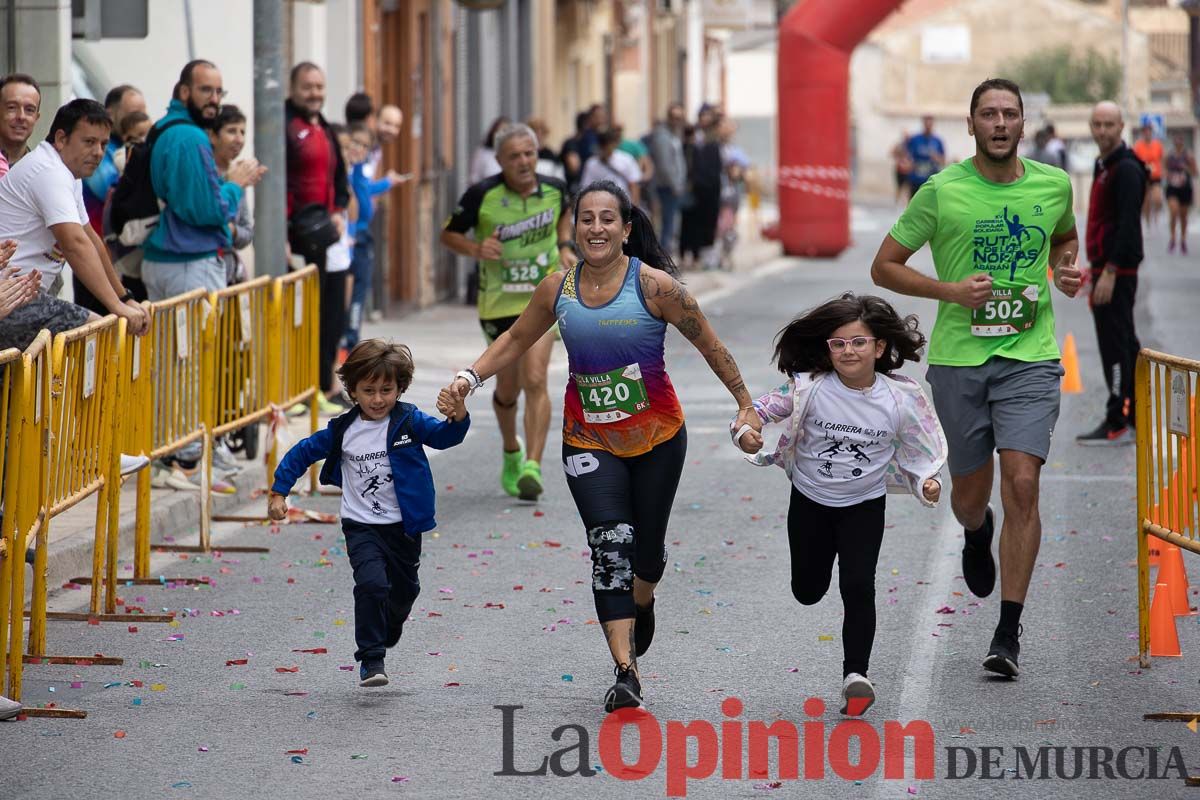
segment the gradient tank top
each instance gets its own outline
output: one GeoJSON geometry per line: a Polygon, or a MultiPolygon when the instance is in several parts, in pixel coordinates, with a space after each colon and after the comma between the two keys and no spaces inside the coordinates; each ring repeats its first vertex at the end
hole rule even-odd
{"type": "Polygon", "coordinates": [[[672,438],[684,424],[683,412],[664,365],[664,342],[666,323],[649,312],[640,289],[640,260],[631,257],[621,288],[613,299],[600,307],[587,307],[578,296],[577,285],[579,265],[565,275],[554,310],[568,356],[570,375],[565,394],[563,442],[579,448],[604,450],[620,457],[637,456],[672,438]]]}

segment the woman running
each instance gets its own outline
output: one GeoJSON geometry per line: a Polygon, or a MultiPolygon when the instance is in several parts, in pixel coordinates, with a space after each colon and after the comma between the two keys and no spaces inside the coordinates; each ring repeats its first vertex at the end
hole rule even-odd
{"type": "Polygon", "coordinates": [[[1193,200],[1193,179],[1197,174],[1197,165],[1193,155],[1186,147],[1184,137],[1180,132],[1172,135],[1173,148],[1166,160],[1166,195],[1169,212],[1170,236],[1168,252],[1174,252],[1176,244],[1176,233],[1178,227],[1180,251],[1183,254],[1188,254],[1187,241],[1186,242],[1188,217],[1193,200]]]}
{"type": "MultiPolygon", "coordinates": [[[[757,455],[748,460],[759,466],[776,464],[784,468],[792,484],[788,520],[792,593],[803,605],[815,605],[829,589],[835,557],[838,563],[840,592],[844,604],[842,713],[858,717],[873,704],[876,692],[867,674],[876,626],[875,575],[884,529],[885,492],[893,486],[932,506],[940,496],[939,472],[946,459],[946,441],[937,418],[918,383],[907,377],[890,374],[908,360],[917,361],[925,340],[913,315],[902,319],[885,300],[847,293],[793,320],[776,338],[775,363],[790,381],[754,403],[763,422],[783,422],[787,426],[774,453],[757,455]]],[[[745,428],[731,426],[734,442],[746,453],[757,454],[762,446],[762,435],[745,428]]]]}
{"type": "Polygon", "coordinates": [[[638,658],[648,650],[654,633],[654,591],[666,565],[665,533],[687,449],[683,412],[663,363],[666,323],[672,324],[698,349],[738,403],[738,423],[760,431],[761,423],[732,355],[719,340],[694,299],[674,277],[675,265],[658,241],[648,218],[614,182],[601,180],[582,189],[575,203],[575,239],[583,260],[572,270],[549,274],[537,287],[530,303],[510,329],[499,336],[469,369],[463,371],[439,394],[438,410],[448,410],[531,347],[557,320],[568,355],[570,373],[565,398],[562,453],[567,482],[585,526],[593,564],[593,592],[597,612],[615,665],[616,681],[605,697],[605,710],[642,705],[638,658]]]}

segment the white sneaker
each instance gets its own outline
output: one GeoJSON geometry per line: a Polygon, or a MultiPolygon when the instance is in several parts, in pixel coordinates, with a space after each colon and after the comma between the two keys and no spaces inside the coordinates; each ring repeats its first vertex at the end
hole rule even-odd
{"type": "Polygon", "coordinates": [[[861,716],[873,705],[875,698],[875,693],[873,685],[867,677],[857,673],[850,673],[844,680],[841,694],[843,703],[840,713],[849,716],[861,716]]]}
{"type": "Polygon", "coordinates": [[[212,460],[214,471],[221,473],[226,476],[237,474],[241,469],[241,465],[237,463],[232,452],[224,441],[218,440],[214,445],[212,455],[212,460]]]}
{"type": "Polygon", "coordinates": [[[16,717],[23,709],[23,704],[0,695],[0,720],[7,720],[16,717]]]}
{"type": "Polygon", "coordinates": [[[163,481],[163,486],[182,491],[201,491],[198,482],[193,483],[186,474],[180,467],[176,466],[171,468],[163,481]]]}
{"type": "Polygon", "coordinates": [[[120,456],[120,475],[123,477],[136,472],[144,468],[150,463],[150,459],[144,456],[137,456],[122,454],[120,456]]]}

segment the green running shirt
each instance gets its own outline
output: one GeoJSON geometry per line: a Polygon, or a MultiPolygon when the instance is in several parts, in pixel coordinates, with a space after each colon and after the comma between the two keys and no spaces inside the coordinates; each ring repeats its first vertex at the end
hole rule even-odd
{"type": "Polygon", "coordinates": [[[474,229],[476,241],[483,242],[499,227],[504,256],[497,260],[481,260],[478,310],[481,321],[518,316],[524,311],[538,283],[548,274],[558,269],[558,223],[569,206],[566,183],[552,177],[537,174],[538,188],[527,198],[510,189],[499,174],[485,179],[468,188],[444,226],[445,230],[464,234],[474,229]]]}
{"type": "Polygon", "coordinates": [[[915,194],[908,207],[890,231],[891,238],[914,252],[929,242],[938,279],[944,282],[958,282],[980,271],[993,277],[993,300],[973,315],[971,310],[954,303],[940,302],[929,345],[928,364],[976,367],[997,356],[1028,362],[1059,359],[1047,271],[1052,238],[1071,231],[1075,227],[1070,179],[1062,169],[1021,158],[1025,174],[1012,184],[993,183],[980,175],[969,158],[933,175],[915,194]]]}

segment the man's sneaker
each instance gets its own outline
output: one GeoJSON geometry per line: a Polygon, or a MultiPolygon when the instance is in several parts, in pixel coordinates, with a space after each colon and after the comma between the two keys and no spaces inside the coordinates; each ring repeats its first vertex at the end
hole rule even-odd
{"type": "Polygon", "coordinates": [[[1018,638],[1023,632],[1023,627],[1019,626],[1017,632],[1013,633],[1003,631],[998,628],[994,635],[988,653],[982,666],[987,670],[1016,679],[1019,673],[1018,659],[1020,648],[1018,638]]]}
{"type": "MultiPolygon", "coordinates": [[[[189,477],[181,468],[176,466],[169,469],[166,474],[162,479],[162,486],[182,491],[189,491],[198,492],[200,489],[198,478],[194,483],[189,477]]],[[[196,470],[192,474],[198,477],[200,471],[196,470]]]]}
{"type": "Polygon", "coordinates": [[[634,708],[642,706],[641,689],[640,682],[632,667],[628,666],[624,667],[618,665],[613,668],[616,675],[616,681],[606,694],[604,707],[606,712],[610,713],[621,708],[634,708]]]}
{"type": "Polygon", "coordinates": [[[1097,428],[1076,437],[1076,443],[1083,446],[1122,446],[1134,444],[1134,432],[1132,427],[1127,425],[1116,429],[1106,422],[1102,422],[1097,428]]]}
{"type": "Polygon", "coordinates": [[[137,456],[124,454],[120,454],[120,475],[123,477],[139,471],[151,462],[146,456],[137,456]]]}
{"type": "Polygon", "coordinates": [[[544,490],[540,465],[537,461],[526,460],[517,481],[519,499],[527,501],[536,501],[544,490]]]}
{"type": "Polygon", "coordinates": [[[502,472],[500,479],[502,487],[507,494],[515,497],[519,495],[518,481],[522,473],[525,463],[523,442],[519,441],[519,449],[514,452],[503,452],[502,472]]]}
{"type": "Polygon", "coordinates": [[[984,525],[979,532],[964,531],[965,541],[962,553],[962,566],[964,579],[971,592],[978,597],[983,598],[991,594],[994,588],[996,575],[996,565],[991,550],[991,543],[994,532],[994,511],[990,504],[986,509],[984,525]]]}
{"type": "Polygon", "coordinates": [[[16,717],[23,709],[23,704],[0,695],[0,720],[7,720],[16,717]]]}
{"type": "Polygon", "coordinates": [[[858,673],[851,673],[845,677],[841,693],[843,702],[840,713],[849,716],[861,716],[875,703],[875,693],[873,685],[867,677],[858,673]]]}
{"type": "Polygon", "coordinates": [[[368,688],[385,686],[390,682],[385,671],[383,661],[377,662],[364,662],[360,667],[360,687],[368,688]]]}
{"type": "Polygon", "coordinates": [[[223,440],[217,440],[213,447],[212,456],[212,462],[214,471],[219,472],[226,476],[237,474],[241,470],[241,466],[236,460],[229,446],[223,440]]]}
{"type": "Polygon", "coordinates": [[[645,608],[635,605],[634,637],[637,657],[643,656],[647,651],[653,639],[655,630],[654,600],[652,599],[651,604],[645,608]]]}

